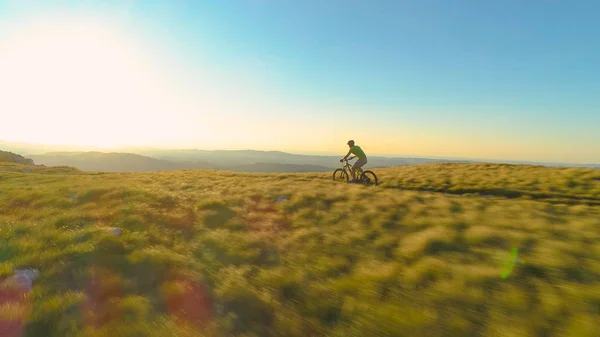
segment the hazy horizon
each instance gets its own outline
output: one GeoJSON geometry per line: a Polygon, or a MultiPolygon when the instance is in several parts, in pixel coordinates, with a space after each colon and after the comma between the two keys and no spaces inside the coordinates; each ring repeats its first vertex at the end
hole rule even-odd
{"type": "MultiPolygon", "coordinates": [[[[342,151],[336,152],[320,152],[314,151],[308,152],[290,151],[279,149],[232,148],[217,149],[193,147],[159,147],[161,146],[151,147],[137,146],[131,147],[127,146],[123,147],[94,147],[86,146],[80,147],[57,144],[42,144],[22,142],[12,142],[0,139],[0,146],[3,142],[9,144],[14,144],[9,148],[19,148],[19,144],[30,147],[45,146],[49,147],[48,152],[42,151],[40,147],[36,152],[40,154],[57,151],[58,152],[95,152],[93,151],[108,153],[112,152],[121,153],[129,153],[140,154],[137,152],[152,151],[187,151],[191,150],[206,151],[267,151],[282,152],[296,155],[319,156],[343,156],[346,152],[342,151]]],[[[415,155],[393,154],[377,154],[370,157],[399,158],[437,159],[475,161],[502,162],[508,163],[513,162],[535,163],[556,164],[589,165],[600,165],[600,162],[537,161],[533,160],[522,160],[511,158],[454,157],[448,156],[431,156],[415,155]]]]}
{"type": "Polygon", "coordinates": [[[521,161],[556,163],[600,163],[600,82],[595,74],[600,73],[600,49],[591,43],[600,27],[594,16],[600,5],[592,2],[537,4],[515,1],[457,4],[440,1],[317,2],[236,1],[231,3],[112,1],[0,1],[0,109],[5,127],[0,135],[4,141],[55,144],[104,149],[130,147],[258,150],[308,154],[344,155],[347,139],[354,139],[371,156],[521,161]]]}

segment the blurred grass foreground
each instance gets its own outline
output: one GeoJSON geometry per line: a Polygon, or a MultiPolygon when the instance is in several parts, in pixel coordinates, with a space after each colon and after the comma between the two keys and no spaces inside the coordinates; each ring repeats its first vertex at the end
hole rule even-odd
{"type": "Polygon", "coordinates": [[[600,336],[600,170],[495,164],[434,164],[376,169],[382,185],[367,187],[333,182],[331,173],[281,174],[250,174],[219,171],[178,171],[147,173],[86,173],[67,167],[37,167],[0,163],[0,281],[0,337],[137,336],[515,336],[600,336]],[[10,282],[16,270],[34,270],[38,273],[29,290],[10,282]]]}

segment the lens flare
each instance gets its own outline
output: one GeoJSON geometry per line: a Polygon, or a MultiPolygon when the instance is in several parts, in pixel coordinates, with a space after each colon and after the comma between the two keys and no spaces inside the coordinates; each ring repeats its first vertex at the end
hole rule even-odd
{"type": "Polygon", "coordinates": [[[505,264],[503,268],[502,276],[502,280],[507,278],[511,275],[513,270],[517,263],[525,264],[525,261],[519,258],[518,253],[518,249],[517,247],[513,247],[510,254],[510,259],[505,264]]]}

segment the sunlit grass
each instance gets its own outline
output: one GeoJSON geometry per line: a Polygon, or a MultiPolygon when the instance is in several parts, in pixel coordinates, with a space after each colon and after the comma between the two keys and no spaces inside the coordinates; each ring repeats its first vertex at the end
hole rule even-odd
{"type": "Polygon", "coordinates": [[[330,174],[256,174],[208,171],[137,173],[85,173],[67,168],[36,167],[2,164],[0,174],[0,278],[11,275],[14,268],[38,268],[41,274],[25,302],[0,305],[0,313],[9,318],[26,315],[25,336],[497,336],[593,336],[599,329],[600,285],[600,196],[599,171],[485,164],[426,165],[375,170],[383,183],[375,188],[333,182],[330,174]],[[520,259],[506,276],[506,268],[516,247],[520,259]],[[122,229],[119,237],[110,233],[113,227],[122,229]]]}
{"type": "Polygon", "coordinates": [[[410,166],[404,166],[382,170],[381,175],[382,186],[414,190],[427,190],[457,194],[468,194],[473,193],[483,195],[516,198],[545,199],[553,201],[572,202],[584,202],[600,205],[600,172],[596,169],[564,168],[549,168],[540,166],[522,165],[488,164],[480,164],[434,164],[410,166]]]}

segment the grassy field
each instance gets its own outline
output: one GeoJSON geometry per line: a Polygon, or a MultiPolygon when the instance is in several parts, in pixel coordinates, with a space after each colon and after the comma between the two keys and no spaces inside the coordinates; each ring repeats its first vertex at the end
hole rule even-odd
{"type": "Polygon", "coordinates": [[[487,164],[438,164],[376,169],[382,185],[373,188],[333,182],[330,173],[298,174],[248,174],[211,171],[189,171],[146,173],[84,173],[73,169],[0,164],[0,278],[11,276],[15,268],[38,268],[41,275],[25,298],[11,295],[9,287],[0,287],[0,328],[10,326],[24,336],[291,336],[598,336],[600,323],[600,170],[487,164]],[[113,227],[122,229],[120,235],[110,233],[113,227]]]}

